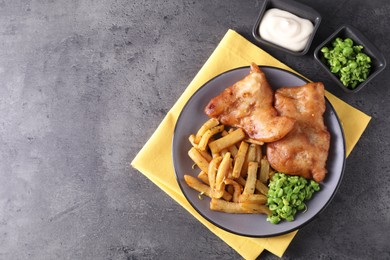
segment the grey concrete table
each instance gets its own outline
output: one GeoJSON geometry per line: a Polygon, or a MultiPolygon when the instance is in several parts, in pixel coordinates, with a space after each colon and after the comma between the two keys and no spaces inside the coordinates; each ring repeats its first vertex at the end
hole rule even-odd
{"type": "MultiPolygon", "coordinates": [[[[149,138],[165,115],[209,56],[229,28],[235,29],[252,42],[251,29],[262,1],[127,1],[123,0],[51,1],[0,1],[0,259],[240,259],[239,255],[207,229],[140,173],[130,167],[129,163],[149,138]]],[[[332,203],[319,217],[301,230],[285,253],[284,259],[390,259],[390,221],[389,133],[390,123],[390,75],[388,69],[360,92],[352,95],[341,92],[319,68],[313,58],[313,48],[304,57],[297,57],[264,48],[268,52],[308,77],[325,83],[328,90],[347,102],[374,117],[347,161],[344,180],[332,203]]],[[[323,15],[323,22],[314,41],[314,47],[343,23],[353,24],[371,39],[390,62],[390,2],[385,0],[357,1],[317,1],[301,0],[318,10],[323,15]]],[[[264,252],[262,259],[278,259],[271,254],[264,252]]]]}

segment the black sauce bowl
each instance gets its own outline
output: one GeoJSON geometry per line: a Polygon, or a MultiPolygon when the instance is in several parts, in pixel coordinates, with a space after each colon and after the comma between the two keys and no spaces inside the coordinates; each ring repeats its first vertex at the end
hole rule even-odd
{"type": "Polygon", "coordinates": [[[291,0],[266,0],[263,4],[260,11],[255,24],[252,31],[252,34],[257,42],[276,49],[282,51],[286,52],[290,54],[299,56],[304,55],[308,52],[317,30],[320,24],[322,17],[317,11],[310,7],[301,3],[291,0]],[[259,27],[264,15],[266,11],[273,8],[276,8],[293,14],[301,18],[311,21],[314,27],[312,34],[311,34],[305,47],[302,51],[294,51],[287,49],[275,44],[265,40],[260,36],[259,31],[259,27]]]}

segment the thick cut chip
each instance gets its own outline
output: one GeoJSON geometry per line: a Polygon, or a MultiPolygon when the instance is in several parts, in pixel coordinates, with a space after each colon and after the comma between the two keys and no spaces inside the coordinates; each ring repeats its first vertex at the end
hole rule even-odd
{"type": "Polygon", "coordinates": [[[271,166],[277,171],[293,175],[299,175],[309,179],[313,179],[318,182],[323,180],[327,172],[326,167],[330,143],[330,135],[324,123],[323,115],[326,110],[324,92],[324,85],[321,83],[309,83],[300,87],[288,88],[281,88],[276,91],[275,98],[275,107],[280,115],[290,117],[296,120],[294,127],[283,139],[267,144],[267,158],[271,166]]]}
{"type": "Polygon", "coordinates": [[[293,127],[295,120],[285,116],[278,116],[276,109],[273,106],[274,94],[272,89],[267,80],[265,75],[256,64],[252,64],[250,74],[243,79],[237,82],[233,85],[227,88],[219,95],[213,98],[205,108],[205,112],[209,117],[216,118],[224,125],[239,127],[243,129],[249,137],[262,142],[270,142],[278,140],[285,136],[293,127]]]}

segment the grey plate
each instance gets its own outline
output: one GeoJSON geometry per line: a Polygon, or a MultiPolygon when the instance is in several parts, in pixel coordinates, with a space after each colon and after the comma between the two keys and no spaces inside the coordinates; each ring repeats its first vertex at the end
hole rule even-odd
{"type": "MultiPolygon", "coordinates": [[[[270,223],[266,221],[266,215],[234,214],[230,214],[212,211],[209,208],[210,199],[206,197],[202,200],[199,200],[197,192],[188,187],[184,180],[184,174],[189,174],[196,177],[200,169],[193,170],[191,167],[193,163],[187,153],[191,147],[188,138],[189,135],[196,132],[203,123],[208,119],[203,110],[211,98],[217,95],[224,89],[230,86],[247,75],[249,72],[249,67],[243,67],[228,71],[212,79],[199,89],[189,100],[184,107],[177,121],[174,132],[172,147],[172,152],[174,167],[178,183],[185,196],[190,203],[202,216],[215,225],[227,231],[240,235],[254,237],[266,237],[278,235],[293,231],[301,227],[309,222],[323,210],[329,203],[333,197],[341,181],[343,175],[345,163],[345,144],[343,132],[338,118],[331,104],[326,99],[326,110],[324,116],[325,122],[331,135],[330,151],[327,163],[328,174],[325,179],[321,184],[321,190],[315,194],[311,200],[307,203],[308,209],[305,213],[299,212],[296,216],[295,220],[291,222],[284,221],[276,225],[270,223]]],[[[307,83],[306,80],[294,74],[284,70],[272,67],[265,67],[261,67],[273,88],[293,86],[299,86],[307,83]]]]}

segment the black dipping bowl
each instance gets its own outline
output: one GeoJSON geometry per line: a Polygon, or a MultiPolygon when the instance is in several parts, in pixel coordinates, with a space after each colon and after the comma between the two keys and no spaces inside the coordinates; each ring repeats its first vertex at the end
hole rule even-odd
{"type": "Polygon", "coordinates": [[[267,46],[298,56],[304,55],[309,51],[310,47],[321,21],[321,15],[317,11],[310,7],[301,3],[291,0],[266,0],[263,4],[255,24],[253,28],[252,33],[256,41],[267,46]],[[298,52],[287,49],[263,39],[262,38],[259,33],[259,26],[261,22],[266,11],[273,8],[277,8],[291,13],[301,18],[311,21],[314,27],[313,31],[304,49],[298,52]]]}
{"type": "Polygon", "coordinates": [[[352,26],[348,25],[344,25],[339,28],[332,34],[321,44],[315,49],[314,54],[315,58],[320,65],[335,82],[346,92],[351,93],[355,93],[362,89],[362,88],[382,71],[386,68],[386,61],[383,55],[362,33],[352,26]],[[322,54],[321,49],[326,46],[330,47],[333,40],[337,38],[338,37],[343,39],[348,38],[352,39],[355,45],[362,45],[363,47],[362,51],[366,54],[371,57],[371,71],[367,79],[363,82],[358,85],[353,89],[344,86],[336,74],[333,74],[330,69],[326,63],[325,59],[322,54]]]}

